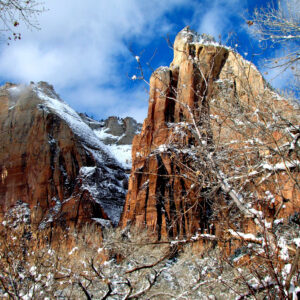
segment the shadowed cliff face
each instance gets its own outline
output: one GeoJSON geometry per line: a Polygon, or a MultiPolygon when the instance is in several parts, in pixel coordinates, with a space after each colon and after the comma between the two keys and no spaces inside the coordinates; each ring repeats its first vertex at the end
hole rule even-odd
{"type": "MultiPolygon", "coordinates": [[[[230,125],[223,111],[228,103],[232,103],[237,99],[244,105],[253,108],[252,114],[263,107],[259,108],[254,100],[262,95],[275,107],[283,108],[288,112],[293,109],[284,101],[278,101],[278,96],[267,87],[262,76],[252,64],[244,60],[241,56],[230,49],[219,45],[212,40],[208,40],[185,27],[177,36],[174,45],[174,59],[169,67],[162,67],[155,71],[150,80],[150,91],[148,115],[144,122],[141,133],[134,138],[132,154],[133,165],[129,182],[129,188],[121,220],[121,226],[126,226],[129,222],[141,227],[146,227],[156,233],[159,239],[168,236],[189,236],[197,231],[215,233],[215,229],[210,219],[212,215],[211,202],[203,200],[198,192],[194,188],[196,182],[199,187],[193,155],[199,149],[199,142],[211,146],[212,152],[217,149],[217,144],[225,144],[238,139],[242,141],[244,137],[238,135],[236,131],[230,129],[230,125]],[[193,134],[193,130],[185,130],[198,127],[204,140],[200,142],[193,134]]],[[[299,192],[288,197],[298,199],[290,208],[291,212],[299,202],[299,192]]],[[[203,185],[200,193],[209,188],[203,185]]],[[[270,185],[261,191],[268,189],[273,190],[270,185]]],[[[198,165],[199,170],[207,167],[198,165]]],[[[290,191],[296,190],[292,186],[290,191]]]]}
{"type": "Polygon", "coordinates": [[[0,89],[0,131],[1,135],[0,158],[0,208],[1,216],[19,201],[23,202],[28,204],[31,212],[31,223],[40,229],[59,224],[66,228],[90,222],[91,218],[106,219],[117,225],[122,210],[127,184],[127,180],[124,170],[115,159],[110,156],[105,147],[89,126],[84,123],[77,113],[61,100],[50,85],[44,83],[27,86],[17,86],[8,84],[0,89]]]}

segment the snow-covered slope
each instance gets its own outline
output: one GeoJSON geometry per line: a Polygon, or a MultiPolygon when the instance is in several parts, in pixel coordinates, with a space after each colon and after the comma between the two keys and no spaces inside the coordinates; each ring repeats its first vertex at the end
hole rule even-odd
{"type": "MultiPolygon", "coordinates": [[[[132,150],[132,146],[131,144],[127,145],[119,145],[116,143],[111,142],[111,143],[105,145],[106,148],[109,152],[122,166],[123,167],[127,169],[131,169],[132,163],[132,159],[131,154],[132,150]]],[[[94,130],[94,132],[101,141],[102,141],[108,138],[113,139],[111,140],[115,139],[115,136],[105,132],[109,129],[108,128],[104,128],[102,129],[98,129],[94,130]]],[[[118,139],[116,139],[117,143],[118,139]]]]}
{"type": "Polygon", "coordinates": [[[95,152],[95,158],[100,162],[104,162],[107,158],[114,159],[110,154],[108,149],[106,147],[96,135],[94,131],[82,120],[78,113],[74,110],[56,95],[52,90],[47,87],[42,87],[38,84],[33,87],[33,91],[36,92],[37,96],[42,100],[44,105],[43,109],[47,108],[56,114],[68,124],[74,133],[84,144],[90,150],[98,150],[102,154],[95,152]],[[105,156],[105,160],[103,160],[103,156],[105,156]]]}
{"type": "Polygon", "coordinates": [[[131,150],[132,152],[132,140],[134,136],[140,132],[141,128],[141,124],[137,123],[133,118],[128,117],[123,119],[116,117],[109,117],[108,119],[101,121],[96,121],[84,114],[80,114],[80,116],[86,124],[87,124],[91,127],[98,138],[105,144],[105,148],[110,154],[113,157],[127,170],[131,169],[132,163],[131,150]]]}

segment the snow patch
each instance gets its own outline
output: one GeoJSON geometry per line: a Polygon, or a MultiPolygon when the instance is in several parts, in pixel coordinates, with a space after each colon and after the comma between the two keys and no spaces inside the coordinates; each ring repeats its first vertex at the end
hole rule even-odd
{"type": "Polygon", "coordinates": [[[119,138],[111,134],[106,132],[107,130],[108,132],[109,128],[102,128],[100,129],[95,129],[94,132],[97,137],[101,140],[104,140],[109,138],[113,140],[117,140],[119,138]]]}
{"type": "Polygon", "coordinates": [[[111,145],[106,145],[107,148],[110,153],[123,167],[127,169],[131,169],[132,163],[132,155],[131,157],[132,149],[132,145],[119,145],[113,144],[111,145]]]}
{"type": "Polygon", "coordinates": [[[95,171],[96,170],[96,166],[92,167],[81,167],[81,168],[79,172],[80,175],[83,176],[88,176],[88,177],[92,175],[95,171]]]}
{"type": "Polygon", "coordinates": [[[161,153],[166,152],[168,151],[167,145],[163,144],[161,145],[157,148],[158,153],[159,152],[163,152],[161,153]]]}
{"type": "Polygon", "coordinates": [[[300,238],[294,238],[293,240],[297,247],[300,248],[300,238]]]}
{"type": "Polygon", "coordinates": [[[287,169],[296,167],[300,167],[300,161],[298,160],[294,160],[292,161],[287,161],[279,163],[273,165],[266,163],[262,164],[262,168],[263,168],[270,171],[283,171],[287,169]]]}
{"type": "Polygon", "coordinates": [[[101,225],[102,227],[106,227],[107,228],[112,226],[111,222],[112,221],[101,218],[92,218],[92,220],[93,220],[97,223],[101,225]]]}
{"type": "Polygon", "coordinates": [[[240,238],[245,240],[249,240],[251,241],[260,243],[262,240],[259,238],[255,237],[255,235],[248,233],[237,232],[231,229],[228,230],[228,231],[232,236],[240,238]]]}
{"type": "Polygon", "coordinates": [[[79,247],[75,247],[67,254],[69,255],[73,255],[71,254],[75,253],[76,250],[77,252],[78,248],[79,247]]]}
{"type": "Polygon", "coordinates": [[[108,128],[102,128],[104,129],[100,129],[94,130],[94,132],[99,139],[103,141],[107,139],[110,139],[113,143],[104,145],[106,151],[110,153],[110,154],[123,168],[127,169],[131,169],[132,165],[132,159],[131,155],[132,151],[132,145],[118,145],[117,142],[124,136],[115,136],[109,133],[107,133],[108,128]]]}
{"type": "Polygon", "coordinates": [[[285,239],[282,237],[281,237],[278,242],[278,246],[280,247],[280,251],[279,256],[282,260],[284,260],[288,261],[289,257],[287,245],[285,239]]]}

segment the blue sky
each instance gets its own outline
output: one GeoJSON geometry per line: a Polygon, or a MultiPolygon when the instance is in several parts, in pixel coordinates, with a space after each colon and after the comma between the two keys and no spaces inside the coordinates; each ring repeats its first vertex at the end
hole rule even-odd
{"type": "MultiPolygon", "coordinates": [[[[46,11],[39,18],[41,30],[30,30],[21,27],[22,39],[7,46],[4,40],[0,47],[0,82],[27,83],[31,81],[46,81],[53,85],[62,98],[78,111],[87,113],[98,119],[113,115],[122,117],[131,116],[141,122],[145,118],[148,104],[147,85],[137,81],[130,81],[130,77],[137,73],[135,60],[130,50],[141,57],[141,61],[145,64],[146,77],[150,78],[151,70],[147,68],[146,63],[155,54],[151,61],[151,68],[155,69],[162,65],[169,65],[172,60],[172,51],[167,45],[166,36],[173,42],[177,33],[187,25],[200,33],[213,34],[218,41],[221,34],[223,43],[233,46],[237,45],[237,50],[249,60],[254,61],[264,73],[266,71],[260,61],[268,52],[260,56],[252,55],[260,52],[257,41],[252,35],[243,17],[252,12],[255,7],[265,6],[271,1],[249,0],[105,0],[52,0],[45,2],[46,11]]],[[[283,88],[289,79],[289,73],[279,76],[269,71],[267,77],[276,88],[283,88]]]]}

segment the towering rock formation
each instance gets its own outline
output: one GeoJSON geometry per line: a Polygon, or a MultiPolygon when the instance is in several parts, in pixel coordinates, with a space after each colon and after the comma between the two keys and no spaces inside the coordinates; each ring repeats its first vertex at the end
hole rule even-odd
{"type": "Polygon", "coordinates": [[[124,169],[110,154],[107,148],[99,139],[90,127],[81,119],[79,115],[60,99],[51,86],[43,82],[27,86],[18,86],[11,84],[6,84],[0,91],[0,132],[1,136],[0,155],[0,210],[1,214],[0,219],[16,204],[23,207],[25,203],[30,212],[31,223],[38,228],[41,229],[56,225],[67,228],[88,222],[93,218],[99,221],[103,219],[116,225],[118,223],[123,206],[127,184],[127,177],[124,169]]]}
{"type": "MultiPolygon", "coordinates": [[[[252,171],[243,163],[248,160],[255,166],[253,153],[247,155],[245,150],[251,144],[259,144],[258,137],[270,139],[269,147],[293,141],[280,135],[276,127],[271,134],[263,133],[262,128],[267,128],[268,119],[258,120],[266,110],[265,103],[292,116],[294,124],[299,124],[299,119],[290,105],[271,90],[255,67],[230,48],[219,45],[205,35],[200,35],[186,27],[177,35],[174,45],[174,59],[169,67],[161,67],[154,72],[150,80],[150,94],[148,115],[144,122],[141,133],[134,138],[132,155],[133,163],[129,184],[129,188],[121,221],[123,227],[130,223],[153,230],[159,238],[170,236],[188,236],[199,230],[203,233],[217,230],[212,225],[212,199],[218,197],[223,197],[225,202],[227,196],[214,181],[224,173],[230,178],[236,168],[252,171]],[[245,151],[244,161],[238,161],[237,156],[238,151],[245,151]],[[209,159],[212,155],[219,172],[209,159]],[[211,201],[205,201],[205,194],[211,201]],[[266,126],[260,128],[262,122],[266,126]]],[[[299,190],[295,189],[296,181],[291,180],[283,175],[277,184],[290,186],[284,192],[286,198],[291,200],[290,212],[294,209],[299,210],[299,190]]],[[[282,202],[282,198],[275,185],[268,182],[267,187],[260,183],[260,193],[263,194],[268,191],[276,196],[277,204],[282,202]]],[[[257,183],[264,180],[266,165],[260,164],[257,168],[259,176],[246,180],[257,183]]],[[[261,149],[257,146],[255,155],[261,157],[263,151],[267,156],[268,147],[261,149]]],[[[273,163],[282,161],[279,156],[273,159],[273,163]]],[[[271,172],[266,178],[273,178],[271,172]]],[[[222,183],[225,187],[225,177],[222,183]]],[[[298,178],[299,173],[294,175],[298,178]]]]}

